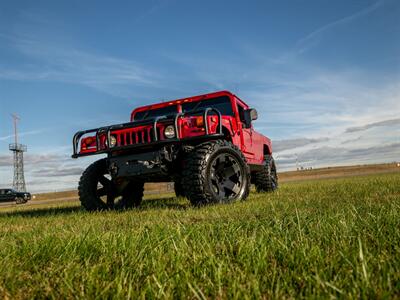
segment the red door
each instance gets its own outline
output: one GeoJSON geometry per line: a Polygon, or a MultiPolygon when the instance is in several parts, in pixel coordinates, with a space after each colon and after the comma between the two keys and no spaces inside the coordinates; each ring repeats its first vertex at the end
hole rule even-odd
{"type": "Polygon", "coordinates": [[[247,159],[250,160],[254,159],[254,155],[255,153],[253,147],[253,127],[247,128],[244,122],[244,112],[247,108],[246,106],[237,101],[237,107],[239,118],[240,120],[239,125],[242,129],[238,132],[241,132],[241,149],[247,159]]]}

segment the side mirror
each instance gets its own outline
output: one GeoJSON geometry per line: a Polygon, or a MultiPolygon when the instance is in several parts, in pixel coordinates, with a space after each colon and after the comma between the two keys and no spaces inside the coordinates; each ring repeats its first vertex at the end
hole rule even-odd
{"type": "Polygon", "coordinates": [[[256,109],[250,108],[252,109],[245,110],[244,113],[245,124],[246,128],[250,128],[251,126],[252,121],[257,120],[258,118],[258,114],[256,109]]]}

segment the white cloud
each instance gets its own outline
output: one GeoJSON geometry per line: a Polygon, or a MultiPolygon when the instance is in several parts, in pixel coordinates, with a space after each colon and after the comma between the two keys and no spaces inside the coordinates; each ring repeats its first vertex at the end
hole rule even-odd
{"type": "MultiPolygon", "coordinates": [[[[280,170],[288,170],[296,168],[296,159],[301,166],[312,167],[319,167],[343,165],[400,161],[400,124],[388,124],[384,127],[380,126],[371,126],[368,130],[356,131],[350,131],[346,129],[324,140],[323,139],[317,140],[313,143],[295,143],[291,140],[287,141],[288,147],[277,149],[276,156],[280,170]]],[[[279,141],[278,144],[285,143],[285,141],[279,141]]]]}
{"type": "Polygon", "coordinates": [[[389,144],[379,145],[363,148],[354,148],[321,146],[298,153],[291,153],[279,155],[277,161],[279,171],[292,170],[296,168],[296,166],[303,167],[320,167],[362,164],[380,163],[391,162],[400,160],[400,143],[387,143],[389,144]]]}
{"type": "Polygon", "coordinates": [[[7,39],[2,34],[3,40],[8,40],[9,44],[19,53],[33,62],[28,65],[21,65],[9,67],[4,63],[0,70],[0,79],[7,79],[23,81],[48,81],[72,83],[86,86],[120,97],[126,97],[132,94],[134,88],[141,87],[156,87],[160,84],[158,75],[136,62],[129,60],[87,51],[74,47],[55,44],[49,44],[48,42],[29,36],[17,35],[7,39]]]}
{"type": "Polygon", "coordinates": [[[361,126],[355,127],[351,127],[347,129],[346,128],[346,132],[356,132],[363,131],[376,127],[390,127],[394,125],[399,125],[400,123],[400,118],[398,118],[396,119],[386,120],[372,123],[361,126]]]}
{"type": "MultiPolygon", "coordinates": [[[[71,159],[70,154],[68,153],[61,153],[55,149],[53,152],[41,153],[42,154],[32,153],[28,153],[24,156],[25,170],[25,177],[27,188],[29,191],[34,193],[41,192],[61,190],[68,190],[76,188],[83,170],[94,161],[103,157],[104,156],[98,156],[88,157],[77,160],[71,159]]],[[[8,154],[0,155],[0,188],[10,187],[12,185],[13,175],[13,162],[12,153],[8,154]]]]}
{"type": "MultiPolygon", "coordinates": [[[[43,132],[42,130],[31,130],[33,131],[28,131],[19,133],[18,136],[21,137],[31,135],[35,135],[39,134],[43,132]]],[[[8,141],[14,138],[14,134],[11,135],[3,136],[0,137],[0,141],[8,141]]]]}
{"type": "Polygon", "coordinates": [[[316,139],[304,138],[295,138],[297,139],[293,139],[281,140],[273,141],[273,151],[276,152],[280,152],[286,150],[291,150],[308,145],[313,144],[321,143],[324,142],[329,141],[329,138],[320,138],[316,139]]]}
{"type": "Polygon", "coordinates": [[[329,23],[324,25],[310,33],[298,41],[295,48],[298,53],[302,53],[312,47],[317,43],[318,39],[326,33],[326,32],[331,30],[338,26],[345,25],[359,18],[364,17],[368,15],[376,10],[382,6],[385,2],[385,0],[380,0],[371,5],[360,10],[352,14],[329,23]]]}

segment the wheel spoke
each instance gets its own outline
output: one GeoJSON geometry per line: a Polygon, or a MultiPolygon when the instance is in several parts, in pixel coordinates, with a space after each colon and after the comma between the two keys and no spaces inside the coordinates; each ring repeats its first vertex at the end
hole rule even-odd
{"type": "Polygon", "coordinates": [[[236,164],[232,164],[232,165],[227,168],[226,168],[224,172],[226,177],[229,178],[236,174],[238,174],[240,171],[240,167],[236,164]]]}
{"type": "Polygon", "coordinates": [[[216,165],[214,169],[215,169],[215,173],[218,174],[224,173],[225,166],[223,165],[225,164],[220,164],[216,165]]]}
{"type": "Polygon", "coordinates": [[[97,191],[97,195],[103,203],[105,203],[109,209],[114,207],[115,198],[116,198],[114,185],[112,181],[106,177],[108,175],[107,174],[101,175],[98,180],[98,181],[102,186],[97,191]],[[101,199],[101,197],[105,197],[105,199],[101,199]]]}
{"type": "Polygon", "coordinates": [[[103,177],[102,175],[99,179],[99,182],[104,186],[102,187],[109,188],[111,185],[111,181],[103,175],[103,177]]]}
{"type": "Polygon", "coordinates": [[[239,193],[240,189],[239,187],[239,183],[236,183],[229,179],[224,183],[224,188],[228,189],[230,191],[235,195],[239,193]]]}
{"type": "Polygon", "coordinates": [[[221,183],[219,186],[218,184],[218,196],[222,198],[225,198],[226,195],[224,187],[221,183]]]}
{"type": "Polygon", "coordinates": [[[97,196],[100,197],[105,196],[107,195],[107,191],[105,187],[103,187],[97,190],[97,196]]]}

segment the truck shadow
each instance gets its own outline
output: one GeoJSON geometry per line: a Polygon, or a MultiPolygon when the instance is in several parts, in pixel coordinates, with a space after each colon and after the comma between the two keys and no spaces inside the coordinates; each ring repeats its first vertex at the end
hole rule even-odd
{"type": "Polygon", "coordinates": [[[58,207],[40,208],[36,208],[32,207],[32,208],[23,210],[13,211],[0,212],[0,218],[3,217],[11,217],[15,216],[28,217],[45,217],[59,215],[66,215],[79,212],[80,211],[82,211],[81,207],[58,207]]]}
{"type": "Polygon", "coordinates": [[[180,198],[172,197],[167,197],[169,198],[164,198],[148,199],[143,201],[139,209],[139,210],[144,211],[142,210],[159,209],[167,209],[184,210],[188,209],[190,206],[188,200],[180,198]]]}
{"type": "MultiPolygon", "coordinates": [[[[0,212],[0,218],[5,217],[10,217],[17,216],[29,218],[44,217],[54,216],[61,215],[67,215],[79,213],[87,213],[84,209],[79,206],[63,207],[34,208],[34,206],[28,209],[12,211],[8,211],[0,212]]],[[[183,210],[187,210],[190,206],[187,200],[171,197],[169,198],[160,198],[150,199],[144,200],[139,208],[131,209],[124,211],[127,212],[143,211],[160,209],[183,210]]],[[[107,213],[107,211],[102,212],[96,212],[99,213],[107,213]]]]}

